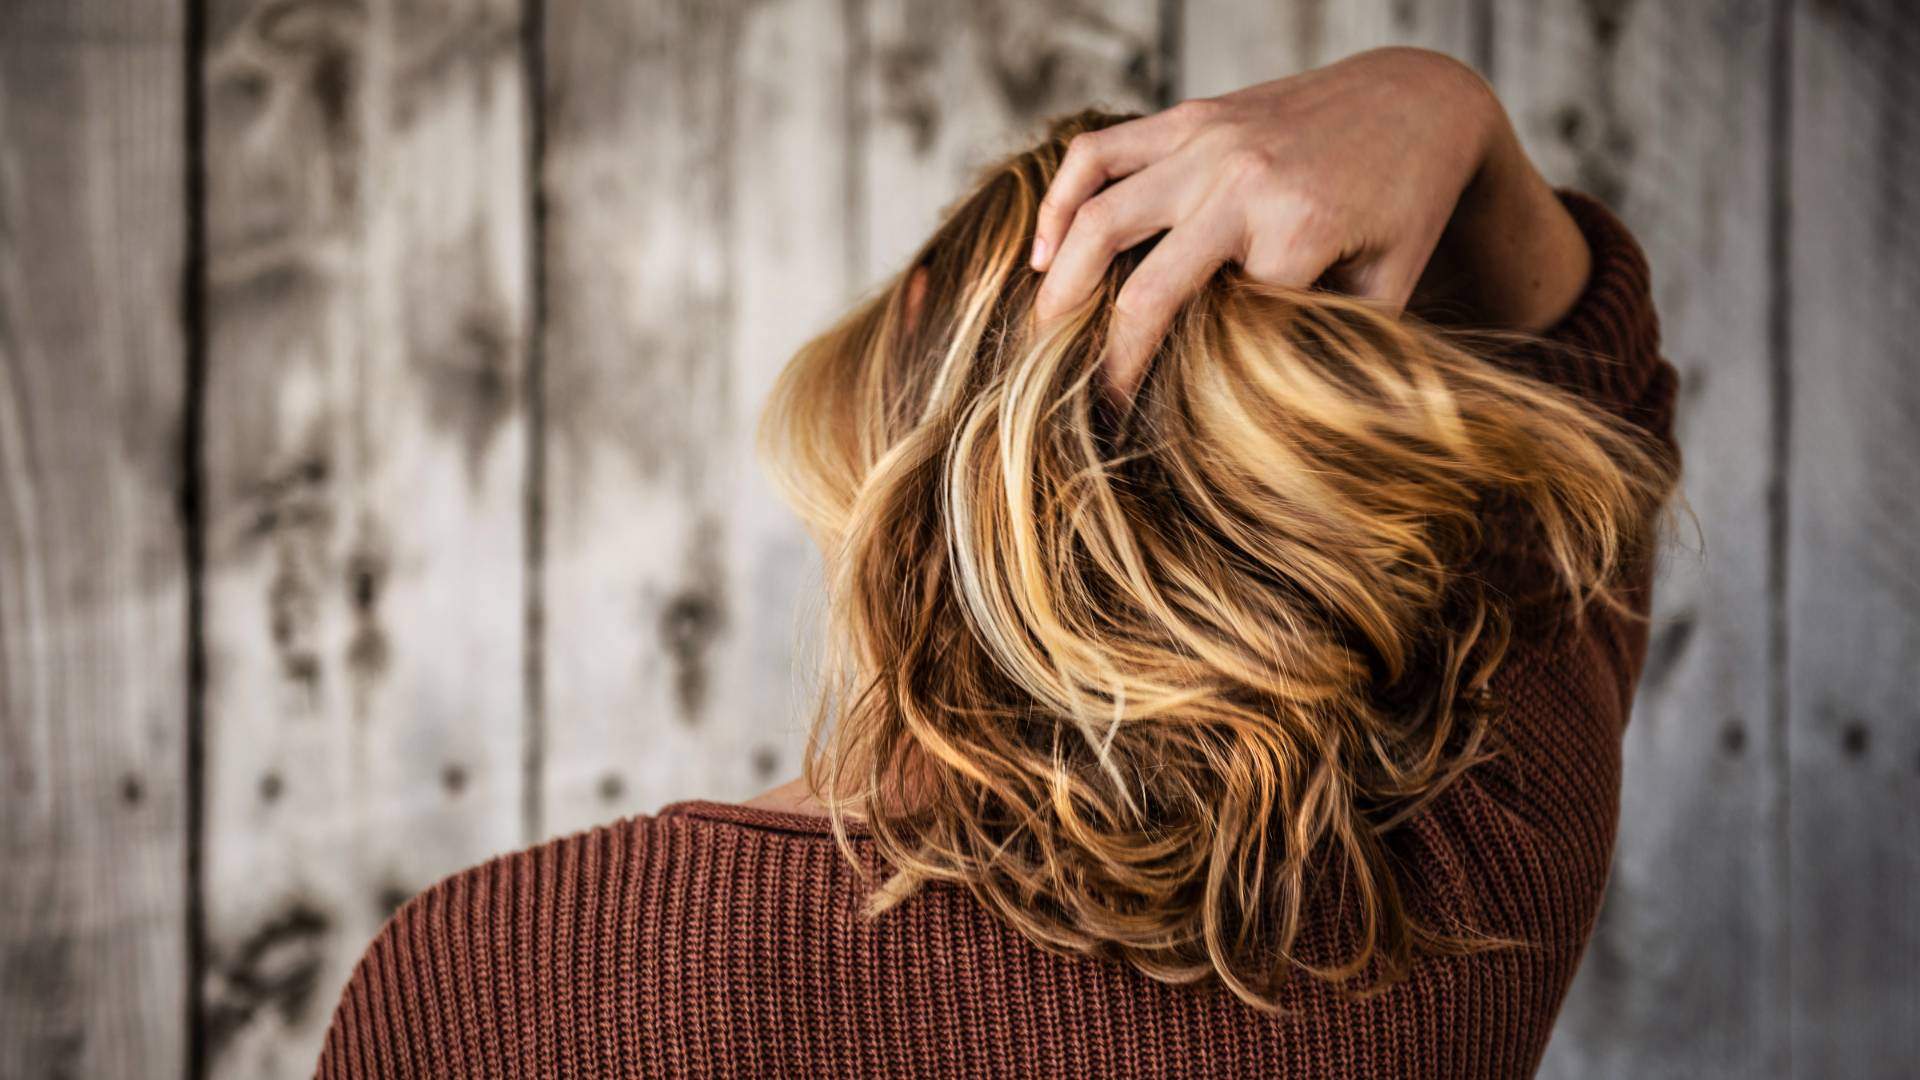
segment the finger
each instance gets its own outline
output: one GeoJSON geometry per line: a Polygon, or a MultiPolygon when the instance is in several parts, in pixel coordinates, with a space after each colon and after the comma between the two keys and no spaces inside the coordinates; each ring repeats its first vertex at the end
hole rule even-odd
{"type": "Polygon", "coordinates": [[[1305,289],[1310,287],[1335,264],[1338,258],[1338,247],[1324,242],[1317,236],[1302,227],[1265,230],[1250,243],[1247,255],[1241,262],[1249,277],[1264,284],[1305,289]]]}
{"type": "Polygon", "coordinates": [[[1109,389],[1121,401],[1129,401],[1144,378],[1150,360],[1178,309],[1201,290],[1216,270],[1233,256],[1235,230],[1230,220],[1218,215],[1185,220],[1163,237],[1130,276],[1115,301],[1115,311],[1100,369],[1109,389]]]}
{"type": "Polygon", "coordinates": [[[1193,100],[1142,118],[1075,136],[1040,205],[1030,263],[1034,270],[1049,270],[1078,209],[1108,182],[1132,174],[1175,151],[1187,138],[1206,110],[1205,103],[1193,100]]]}
{"type": "Polygon", "coordinates": [[[1402,248],[1382,255],[1344,275],[1339,287],[1354,296],[1379,302],[1395,313],[1402,311],[1410,300],[1427,262],[1428,253],[1417,249],[1402,248]]]}
{"type": "Polygon", "coordinates": [[[1077,213],[1041,283],[1035,306],[1036,314],[1043,319],[1068,310],[1091,294],[1113,256],[1169,227],[1182,216],[1176,198],[1180,178],[1162,162],[1129,177],[1086,202],[1077,213]]]}

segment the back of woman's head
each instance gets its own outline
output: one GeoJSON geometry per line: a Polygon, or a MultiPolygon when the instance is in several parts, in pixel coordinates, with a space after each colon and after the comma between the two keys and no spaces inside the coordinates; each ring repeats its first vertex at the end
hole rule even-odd
{"type": "Polygon", "coordinates": [[[1533,564],[1571,614],[1592,600],[1617,607],[1620,570],[1649,550],[1675,468],[1617,421],[1418,322],[1324,292],[1267,287],[1225,269],[1179,312],[1128,412],[1114,409],[1098,382],[1102,339],[1116,294],[1144,250],[1120,255],[1085,304],[1042,324],[1030,312],[1040,278],[1026,263],[1040,201],[1072,135],[1127,118],[1090,112],[1057,121],[1041,144],[988,170],[901,273],[799,352],[781,378],[762,422],[762,454],[825,551],[829,621],[826,674],[805,772],[832,809],[862,815],[891,874],[870,901],[881,912],[927,881],[957,882],[1032,941],[1056,951],[1118,957],[1165,981],[1219,980],[1251,1004],[1272,1005],[1278,981],[1297,968],[1353,989],[1403,976],[1416,954],[1500,945],[1472,928],[1429,926],[1390,866],[1390,830],[1490,751],[1498,704],[1482,692],[1505,650],[1523,598],[1492,575],[1490,552],[1524,522],[1533,564]],[[1344,930],[1334,939],[1304,933],[1320,893],[1341,897],[1344,930]]]}

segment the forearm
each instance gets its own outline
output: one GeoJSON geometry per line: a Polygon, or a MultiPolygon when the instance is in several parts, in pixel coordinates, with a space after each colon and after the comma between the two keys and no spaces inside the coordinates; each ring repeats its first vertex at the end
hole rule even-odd
{"type": "Polygon", "coordinates": [[[1592,257],[1579,227],[1548,183],[1528,159],[1507,116],[1489,91],[1485,152],[1480,166],[1461,197],[1409,305],[1415,313],[1438,322],[1538,332],[1550,329],[1571,309],[1587,283],[1592,257]]]}

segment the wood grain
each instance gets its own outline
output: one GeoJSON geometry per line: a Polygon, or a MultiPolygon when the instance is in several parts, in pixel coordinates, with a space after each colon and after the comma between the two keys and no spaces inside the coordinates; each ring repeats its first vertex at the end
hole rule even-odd
{"type": "Polygon", "coordinates": [[[822,317],[843,293],[838,180],[845,39],[836,4],[655,2],[555,4],[547,8],[544,196],[549,303],[543,338],[546,427],[542,830],[562,834],[685,796],[742,797],[771,780],[784,755],[794,621],[781,616],[804,556],[763,489],[749,487],[750,403],[793,345],[808,304],[822,317]],[[781,296],[796,306],[769,319],[781,296]]]}
{"type": "Polygon", "coordinates": [[[1770,373],[1770,99],[1773,29],[1771,4],[1744,2],[1645,6],[1569,0],[1501,2],[1495,4],[1494,80],[1535,160],[1550,179],[1607,200],[1634,230],[1650,260],[1666,355],[1682,373],[1679,432],[1686,471],[1683,491],[1697,520],[1682,519],[1658,578],[1649,655],[1626,739],[1622,810],[1613,870],[1597,929],[1559,1020],[1542,1072],[1549,1076],[1685,1077],[1779,1075],[1785,1070],[1783,853],[1778,848],[1784,779],[1777,766],[1777,704],[1772,694],[1769,471],[1775,402],[1770,373]]]}
{"type": "Polygon", "coordinates": [[[521,841],[524,420],[521,386],[528,318],[525,96],[516,3],[227,1],[209,7],[206,72],[210,304],[205,446],[207,482],[207,767],[205,1044],[214,1076],[304,1076],[352,963],[392,908],[437,878],[521,841]]]}
{"type": "Polygon", "coordinates": [[[1388,45],[1410,45],[1435,49],[1484,68],[1487,61],[1487,0],[1289,0],[1279,3],[1248,4],[1242,0],[1183,0],[1181,14],[1178,93],[1181,98],[1213,96],[1331,62],[1365,49],[1388,45]]]}
{"type": "Polygon", "coordinates": [[[1160,10],[1151,0],[1101,4],[993,2],[950,4],[927,0],[864,4],[868,56],[858,88],[863,129],[860,147],[861,235],[857,250],[863,282],[894,273],[931,232],[942,210],[964,191],[980,167],[1039,138],[1046,117],[1095,105],[1118,111],[1151,111],[1163,77],[1160,10]]]}
{"type": "Polygon", "coordinates": [[[1920,191],[1913,185],[1920,154],[1914,102],[1920,101],[1920,77],[1911,60],[1920,46],[1920,14],[1909,4],[1860,0],[1797,5],[1792,27],[1790,337],[1786,582],[1791,781],[1792,1050],[1794,1071],[1806,1076],[1910,1077],[1920,1056],[1920,807],[1920,695],[1915,692],[1920,630],[1920,381],[1916,381],[1913,329],[1920,301],[1920,191]]]}
{"type": "Polygon", "coordinates": [[[179,301],[185,251],[184,28],[175,7],[108,0],[35,0],[0,5],[0,846],[0,1076],[162,1076],[187,1060],[181,991],[186,969],[186,715],[187,583],[184,530],[175,509],[184,473],[180,440],[188,387],[179,301]]]}

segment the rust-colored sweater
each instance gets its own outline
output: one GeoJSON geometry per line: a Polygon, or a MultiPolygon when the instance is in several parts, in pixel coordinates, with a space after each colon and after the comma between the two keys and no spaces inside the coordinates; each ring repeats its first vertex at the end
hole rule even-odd
{"type": "MultiPolygon", "coordinates": [[[[1421,962],[1410,979],[1367,1001],[1343,1001],[1315,980],[1295,980],[1285,1016],[1259,1014],[1225,993],[1162,985],[1121,964],[1056,957],[1020,938],[954,886],[932,886],[872,924],[858,916],[855,882],[820,818],[693,800],[496,859],[440,882],[404,906],[371,943],[340,1000],[318,1067],[321,1077],[998,1076],[1512,1077],[1532,1073],[1592,928],[1608,871],[1618,815],[1621,737],[1647,646],[1645,624],[1591,617],[1584,629],[1527,636],[1502,665],[1493,688],[1509,700],[1505,756],[1474,768],[1390,837],[1419,889],[1482,928],[1527,938],[1531,947],[1421,962]]],[[[1581,363],[1557,355],[1540,373],[1644,424],[1670,445],[1676,373],[1660,356],[1645,257],[1618,219],[1595,200],[1562,191],[1594,252],[1594,274],[1581,300],[1550,336],[1593,354],[1581,363]]],[[[1643,608],[1651,593],[1651,563],[1634,591],[1643,608]]],[[[871,864],[871,841],[855,841],[871,864]]]]}

